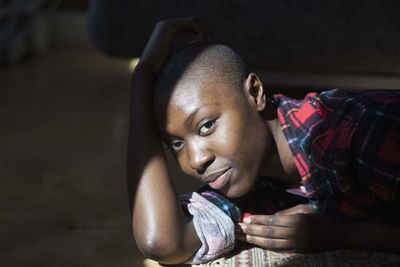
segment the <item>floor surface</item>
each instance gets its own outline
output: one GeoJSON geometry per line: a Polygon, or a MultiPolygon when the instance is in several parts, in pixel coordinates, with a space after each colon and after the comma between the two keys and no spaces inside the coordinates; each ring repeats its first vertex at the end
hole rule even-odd
{"type": "Polygon", "coordinates": [[[143,266],[143,259],[135,247],[131,234],[127,195],[125,171],[126,139],[127,139],[129,82],[128,61],[108,58],[98,53],[92,46],[61,46],[50,49],[46,54],[30,58],[16,65],[0,69],[0,266],[143,266]]]}

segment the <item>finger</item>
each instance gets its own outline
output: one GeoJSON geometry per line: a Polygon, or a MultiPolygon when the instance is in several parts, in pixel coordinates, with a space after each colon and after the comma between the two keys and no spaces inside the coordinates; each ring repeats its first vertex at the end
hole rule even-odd
{"type": "Polygon", "coordinates": [[[234,228],[236,234],[244,234],[244,233],[242,228],[243,227],[238,224],[236,224],[235,226],[235,230],[234,228]]]}
{"type": "Polygon", "coordinates": [[[269,226],[275,226],[288,227],[295,228],[299,229],[306,221],[308,214],[294,214],[292,215],[253,215],[247,218],[247,220],[244,220],[245,223],[250,221],[250,223],[255,224],[257,224],[269,226]]]}
{"type": "Polygon", "coordinates": [[[188,17],[184,18],[181,18],[164,21],[158,23],[157,26],[165,31],[172,33],[170,34],[172,35],[176,35],[185,32],[190,32],[202,40],[206,40],[208,34],[205,25],[198,18],[194,17],[188,17]]]}
{"type": "Polygon", "coordinates": [[[274,214],[277,215],[289,215],[296,214],[300,213],[305,214],[315,213],[317,211],[309,205],[305,204],[301,204],[290,208],[288,209],[283,210],[276,213],[274,214]]]}
{"type": "Polygon", "coordinates": [[[293,244],[294,243],[289,240],[283,239],[277,239],[260,237],[256,236],[247,235],[243,235],[237,238],[237,239],[243,242],[244,242],[255,245],[268,250],[281,251],[292,251],[293,249],[293,244]]]}
{"type": "Polygon", "coordinates": [[[210,40],[210,36],[207,28],[204,22],[205,21],[199,20],[201,19],[196,18],[197,20],[196,24],[198,28],[198,30],[197,28],[199,34],[198,36],[200,40],[204,41],[208,41],[210,40]]]}
{"type": "Polygon", "coordinates": [[[270,226],[251,224],[238,224],[242,231],[238,231],[238,233],[268,238],[289,239],[290,239],[297,235],[297,230],[294,228],[286,227],[274,226],[270,226]]]}
{"type": "Polygon", "coordinates": [[[245,234],[241,234],[237,233],[235,237],[237,238],[235,239],[243,242],[246,242],[246,235],[245,234]]]}
{"type": "MultiPolygon", "coordinates": [[[[203,23],[199,21],[194,21],[193,24],[187,25],[182,25],[182,29],[181,30],[182,32],[191,34],[199,41],[208,41],[209,39],[208,31],[207,30],[203,23]]],[[[176,32],[179,32],[179,28],[178,31],[176,32]]]]}

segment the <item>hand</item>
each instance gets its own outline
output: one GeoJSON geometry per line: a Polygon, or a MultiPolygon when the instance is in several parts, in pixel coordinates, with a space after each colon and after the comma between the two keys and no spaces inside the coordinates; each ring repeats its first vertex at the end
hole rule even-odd
{"type": "Polygon", "coordinates": [[[308,205],[300,205],[278,212],[273,215],[253,215],[244,219],[244,223],[239,223],[237,230],[237,240],[256,245],[265,249],[284,252],[299,252],[301,253],[322,251],[335,249],[339,247],[340,233],[340,225],[329,218],[316,212],[313,208],[308,205]]]}
{"type": "Polygon", "coordinates": [[[140,63],[138,64],[144,65],[149,68],[152,73],[157,74],[165,62],[169,55],[173,50],[174,41],[185,35],[189,34],[192,40],[190,41],[201,41],[208,40],[208,35],[203,24],[196,18],[190,17],[188,18],[182,18],[162,21],[157,23],[145,48],[141,56],[140,63]]]}

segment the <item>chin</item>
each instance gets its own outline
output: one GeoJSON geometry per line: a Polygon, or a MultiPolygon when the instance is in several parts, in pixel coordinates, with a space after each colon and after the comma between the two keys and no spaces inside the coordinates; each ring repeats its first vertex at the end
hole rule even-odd
{"type": "Polygon", "coordinates": [[[226,190],[225,192],[221,190],[221,194],[222,193],[227,197],[231,199],[236,199],[241,197],[246,194],[252,189],[252,185],[250,186],[235,185],[228,188],[227,192],[226,190]]]}

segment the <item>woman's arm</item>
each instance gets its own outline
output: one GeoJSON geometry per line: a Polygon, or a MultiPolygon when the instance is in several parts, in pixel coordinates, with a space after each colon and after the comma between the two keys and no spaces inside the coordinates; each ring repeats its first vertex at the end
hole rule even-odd
{"type": "Polygon", "coordinates": [[[189,259],[201,245],[190,218],[184,214],[176,196],[173,184],[170,178],[160,139],[154,121],[152,103],[152,90],[158,72],[169,55],[172,39],[180,34],[190,32],[201,38],[204,32],[197,20],[189,18],[161,22],[157,24],[143,53],[140,61],[132,76],[131,104],[130,115],[131,113],[128,146],[128,189],[132,213],[132,223],[135,239],[139,248],[145,256],[164,263],[181,263],[189,259]]]}
{"type": "Polygon", "coordinates": [[[343,232],[343,248],[362,250],[376,251],[392,253],[400,253],[400,227],[396,225],[388,225],[369,222],[360,222],[362,223],[348,224],[342,226],[343,232]]]}
{"type": "Polygon", "coordinates": [[[339,249],[348,249],[378,251],[396,253],[400,253],[400,227],[369,222],[363,222],[351,224],[341,224],[321,214],[317,213],[314,209],[307,205],[299,205],[292,208],[281,211],[273,215],[253,215],[245,219],[243,224],[241,224],[237,234],[238,239],[270,250],[307,253],[339,249]]]}

